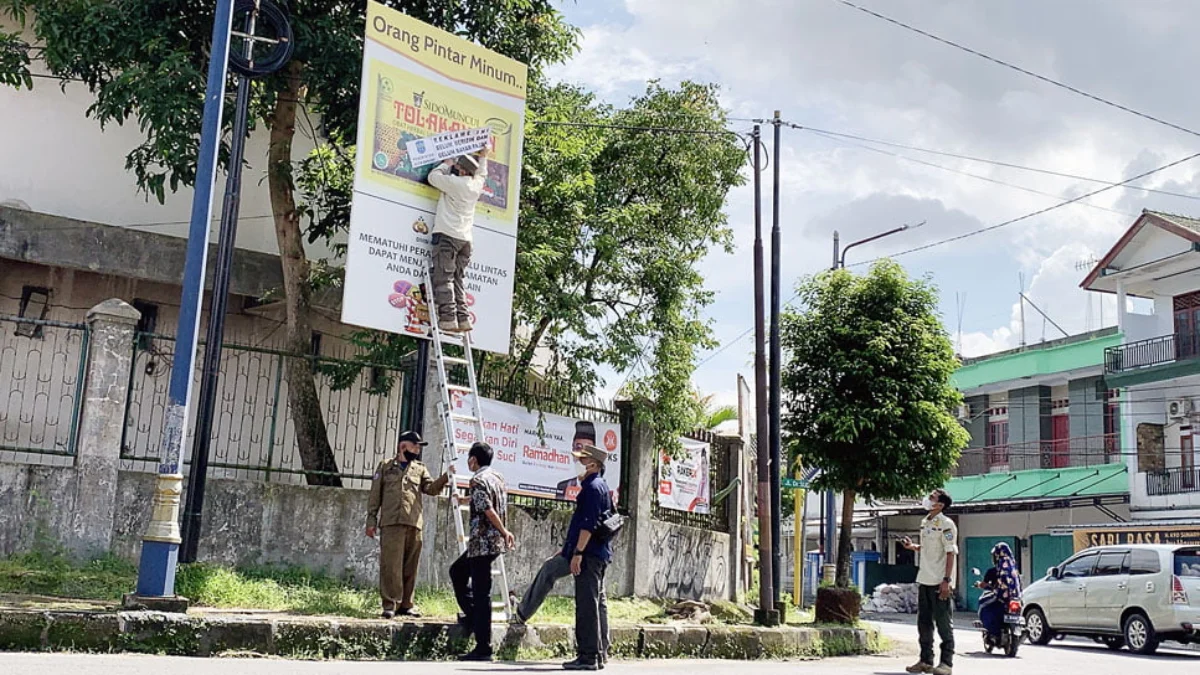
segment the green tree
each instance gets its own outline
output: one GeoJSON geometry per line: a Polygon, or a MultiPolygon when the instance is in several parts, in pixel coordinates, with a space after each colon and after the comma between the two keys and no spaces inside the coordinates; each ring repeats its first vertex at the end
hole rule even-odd
{"type": "Polygon", "coordinates": [[[697,418],[694,427],[711,431],[725,422],[738,419],[738,408],[733,405],[715,405],[714,400],[714,394],[702,395],[697,391],[693,393],[697,406],[697,418]]]}
{"type": "Polygon", "coordinates": [[[962,398],[949,379],[958,366],[952,345],[936,311],[937,292],[927,281],[910,279],[901,266],[890,260],[876,263],[864,277],[841,270],[805,279],[798,287],[802,310],[785,314],[780,336],[788,360],[783,364],[782,385],[786,409],[782,422],[788,449],[802,457],[806,466],[816,466],[824,470],[815,487],[840,491],[844,496],[837,560],[837,585],[849,586],[853,510],[856,499],[899,499],[914,496],[943,484],[970,438],[952,413],[962,398]]]}
{"type": "MultiPolygon", "coordinates": [[[[162,202],[170,192],[194,183],[214,3],[185,0],[0,0],[0,8],[35,34],[45,66],[56,77],[81,80],[95,98],[86,113],[102,126],[135,121],[144,134],[144,141],[128,154],[125,167],[136,175],[139,187],[162,202]]],[[[282,72],[255,85],[251,109],[269,133],[267,177],[283,274],[287,348],[300,355],[311,349],[313,265],[304,249],[292,146],[297,124],[312,124],[309,114],[319,117],[324,135],[342,146],[355,138],[366,3],[361,0],[307,0],[290,4],[296,47],[294,58],[282,72]]],[[[566,59],[576,47],[576,31],[566,24],[550,0],[384,0],[383,4],[529,64],[536,75],[545,64],[566,59]]],[[[311,369],[304,358],[287,360],[288,394],[302,462],[310,484],[340,485],[311,369]]],[[[26,53],[11,34],[0,34],[0,64],[18,69],[0,76],[0,83],[31,86],[26,53]]]]}

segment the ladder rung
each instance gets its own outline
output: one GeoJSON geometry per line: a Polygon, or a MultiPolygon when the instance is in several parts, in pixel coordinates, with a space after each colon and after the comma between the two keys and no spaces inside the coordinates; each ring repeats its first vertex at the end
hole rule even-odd
{"type": "Polygon", "coordinates": [[[475,394],[474,389],[467,385],[463,385],[447,384],[445,388],[451,391],[456,391],[465,393],[470,394],[475,394]]]}
{"type": "Polygon", "coordinates": [[[453,419],[458,420],[469,422],[475,422],[479,421],[478,418],[471,415],[458,414],[452,413],[451,416],[453,419]]]}
{"type": "Polygon", "coordinates": [[[442,357],[443,362],[450,364],[457,365],[470,365],[470,363],[467,359],[458,357],[446,356],[442,357]]]}

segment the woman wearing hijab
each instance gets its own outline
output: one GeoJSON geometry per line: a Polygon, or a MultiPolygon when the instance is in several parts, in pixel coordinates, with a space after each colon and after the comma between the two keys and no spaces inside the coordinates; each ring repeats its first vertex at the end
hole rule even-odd
{"type": "Polygon", "coordinates": [[[997,637],[1003,627],[1003,621],[1009,602],[1021,599],[1021,584],[1018,567],[1012,551],[1008,544],[1002,542],[995,545],[992,550],[993,567],[987,571],[983,580],[976,585],[986,591],[980,598],[979,613],[980,620],[990,636],[997,637]]]}

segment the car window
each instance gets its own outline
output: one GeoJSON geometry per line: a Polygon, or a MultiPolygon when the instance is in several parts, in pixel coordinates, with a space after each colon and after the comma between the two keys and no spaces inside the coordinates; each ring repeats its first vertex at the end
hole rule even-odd
{"type": "Polygon", "coordinates": [[[1196,578],[1200,578],[1200,549],[1186,549],[1177,551],[1174,553],[1174,572],[1176,576],[1196,578]]]}
{"type": "Polygon", "coordinates": [[[1130,561],[1130,573],[1135,575],[1154,574],[1161,572],[1161,564],[1158,552],[1153,550],[1142,550],[1136,549],[1131,552],[1130,561]]]}
{"type": "Polygon", "coordinates": [[[1068,562],[1062,567],[1061,578],[1077,578],[1090,576],[1094,564],[1098,556],[1095,554],[1089,554],[1072,560],[1068,562]]]}
{"type": "Polygon", "coordinates": [[[1096,564],[1093,576],[1110,576],[1128,573],[1128,552],[1124,551],[1111,551],[1101,553],[1096,564]]]}

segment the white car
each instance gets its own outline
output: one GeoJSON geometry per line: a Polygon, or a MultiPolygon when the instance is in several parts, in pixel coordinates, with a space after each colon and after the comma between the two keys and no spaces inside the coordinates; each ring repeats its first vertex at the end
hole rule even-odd
{"type": "Polygon", "coordinates": [[[1091,548],[1078,553],[1025,589],[1023,596],[1028,634],[1031,643],[1043,645],[1067,635],[1089,637],[1117,651],[1124,645],[1137,654],[1153,654],[1163,640],[1200,643],[1200,546],[1124,545],[1091,548]]]}

